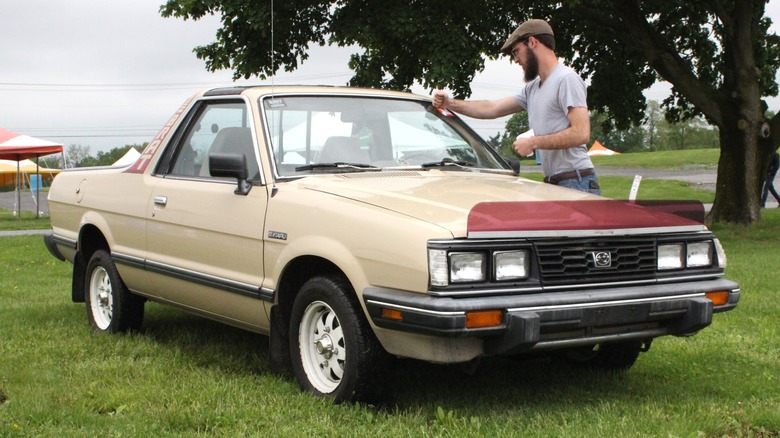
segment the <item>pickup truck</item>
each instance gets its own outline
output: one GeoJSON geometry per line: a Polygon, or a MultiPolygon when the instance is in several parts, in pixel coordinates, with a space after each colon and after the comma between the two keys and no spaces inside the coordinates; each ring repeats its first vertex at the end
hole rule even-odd
{"type": "Polygon", "coordinates": [[[100,332],[123,332],[140,328],[147,300],[169,305],[230,325],[269,336],[269,360],[273,370],[291,369],[302,389],[339,403],[381,398],[382,372],[393,356],[447,364],[473,362],[486,355],[551,355],[591,369],[627,369],[659,336],[690,336],[711,324],[713,314],[733,309],[739,301],[740,285],[723,278],[726,258],[718,239],[683,205],[651,205],[613,200],[524,178],[455,114],[432,106],[431,98],[405,93],[343,87],[254,86],[209,89],[186,101],[131,166],[67,170],[55,178],[48,196],[52,230],[43,239],[53,256],[73,263],[71,299],[86,304],[89,324],[100,332]]]}

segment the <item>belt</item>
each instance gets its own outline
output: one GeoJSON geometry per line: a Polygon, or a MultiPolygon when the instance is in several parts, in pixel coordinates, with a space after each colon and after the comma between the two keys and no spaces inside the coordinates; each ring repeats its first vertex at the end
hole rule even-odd
{"type": "Polygon", "coordinates": [[[589,176],[595,174],[595,170],[592,168],[587,169],[577,170],[573,171],[560,173],[549,177],[544,177],[544,182],[556,185],[561,181],[575,178],[589,176]]]}

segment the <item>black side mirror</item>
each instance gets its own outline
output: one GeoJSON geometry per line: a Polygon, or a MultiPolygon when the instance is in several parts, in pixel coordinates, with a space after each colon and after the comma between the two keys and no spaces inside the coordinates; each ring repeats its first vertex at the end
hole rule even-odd
{"type": "Polygon", "coordinates": [[[512,169],[515,173],[517,175],[519,175],[520,171],[520,161],[519,157],[515,156],[506,156],[502,155],[501,157],[512,169]]]}
{"type": "Polygon", "coordinates": [[[243,154],[219,153],[212,153],[208,155],[210,175],[216,177],[231,177],[237,179],[237,187],[234,193],[238,195],[247,195],[253,186],[248,180],[248,172],[246,158],[243,154]]]}

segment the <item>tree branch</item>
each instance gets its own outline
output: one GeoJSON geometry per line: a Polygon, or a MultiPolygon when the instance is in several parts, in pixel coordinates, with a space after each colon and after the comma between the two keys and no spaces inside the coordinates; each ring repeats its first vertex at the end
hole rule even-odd
{"type": "Polygon", "coordinates": [[[709,119],[718,126],[722,126],[724,121],[719,100],[724,98],[718,91],[704,85],[694,74],[691,67],[672,46],[663,43],[666,39],[660,36],[647,20],[644,14],[635,0],[615,0],[612,9],[620,18],[621,26],[615,26],[614,22],[610,24],[604,24],[627,35],[626,44],[632,44],[643,53],[649,64],[661,77],[674,85],[675,89],[687,99],[709,119]]]}

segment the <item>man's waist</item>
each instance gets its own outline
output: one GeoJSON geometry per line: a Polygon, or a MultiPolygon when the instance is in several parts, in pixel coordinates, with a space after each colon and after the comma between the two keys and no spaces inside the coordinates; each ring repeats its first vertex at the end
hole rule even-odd
{"type": "Polygon", "coordinates": [[[548,177],[544,177],[544,182],[557,185],[561,181],[575,178],[579,178],[589,176],[595,174],[595,171],[592,167],[587,169],[582,169],[559,173],[548,177]]]}

